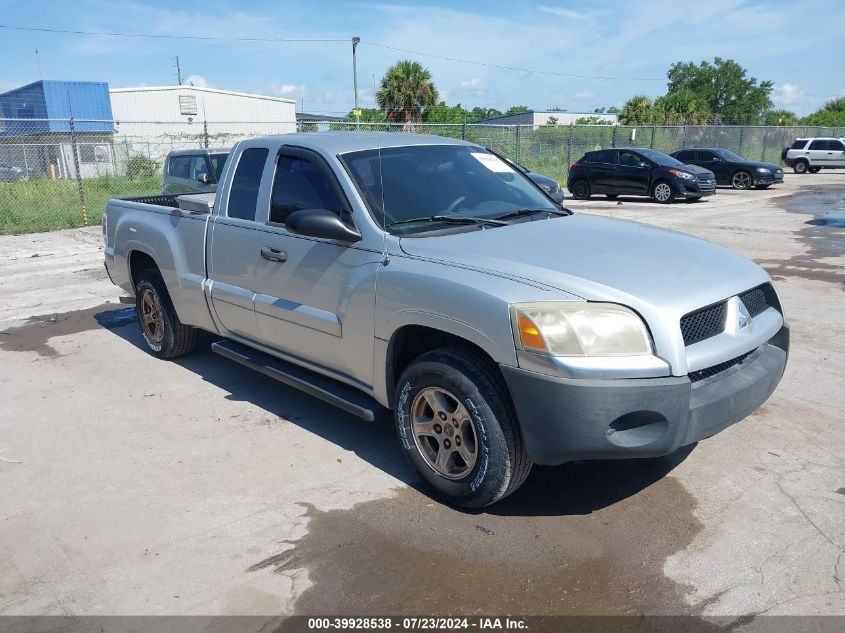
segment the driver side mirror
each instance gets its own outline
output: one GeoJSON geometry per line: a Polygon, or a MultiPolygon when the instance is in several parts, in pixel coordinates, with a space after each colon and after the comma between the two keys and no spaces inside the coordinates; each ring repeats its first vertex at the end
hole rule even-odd
{"type": "Polygon", "coordinates": [[[200,182],[207,185],[214,184],[214,180],[206,173],[201,173],[198,179],[199,183],[200,182]]]}
{"type": "Polygon", "coordinates": [[[646,162],[642,161],[640,161],[639,166],[640,168],[644,168],[648,167],[648,164],[646,162]]]}
{"type": "Polygon", "coordinates": [[[325,209],[300,209],[289,214],[285,221],[285,226],[288,231],[300,235],[334,240],[352,243],[360,241],[362,237],[359,231],[346,225],[337,214],[325,209]]]}

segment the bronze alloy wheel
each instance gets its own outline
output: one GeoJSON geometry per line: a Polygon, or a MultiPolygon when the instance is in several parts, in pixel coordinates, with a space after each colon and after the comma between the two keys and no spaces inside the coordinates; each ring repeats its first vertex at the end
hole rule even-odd
{"type": "Polygon", "coordinates": [[[474,424],[466,408],[453,394],[441,387],[423,389],[415,398],[411,406],[411,423],[414,438],[418,451],[430,468],[443,477],[452,480],[458,480],[470,474],[475,466],[478,454],[478,443],[474,424]]]}
{"type": "Polygon", "coordinates": [[[155,345],[160,345],[164,338],[164,332],[165,324],[160,300],[157,294],[149,288],[144,290],[141,299],[141,323],[144,334],[149,341],[155,345]]]}

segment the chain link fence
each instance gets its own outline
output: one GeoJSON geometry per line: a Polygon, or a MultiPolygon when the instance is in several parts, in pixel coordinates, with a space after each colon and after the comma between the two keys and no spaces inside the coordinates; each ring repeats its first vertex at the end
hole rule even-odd
{"type": "Polygon", "coordinates": [[[296,132],[353,131],[413,132],[462,139],[496,150],[534,171],[546,174],[565,184],[568,167],[586,152],[611,147],[634,146],[649,147],[666,152],[695,147],[717,147],[729,149],[749,159],[779,163],[782,149],[799,137],[826,136],[845,137],[845,128],[728,126],[514,125],[470,123],[396,124],[328,121],[286,122],[223,122],[201,121],[173,123],[58,119],[0,119],[0,234],[53,230],[99,223],[108,198],[156,194],[162,190],[162,167],[168,152],[181,149],[230,148],[237,141],[258,136],[296,132]]]}

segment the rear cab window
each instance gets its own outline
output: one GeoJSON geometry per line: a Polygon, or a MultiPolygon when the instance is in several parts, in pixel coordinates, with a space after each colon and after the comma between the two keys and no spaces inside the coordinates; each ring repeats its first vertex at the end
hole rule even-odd
{"type": "Polygon", "coordinates": [[[189,178],[190,165],[191,159],[191,155],[181,155],[177,156],[171,156],[168,167],[168,175],[177,178],[189,178]]]}
{"type": "Polygon", "coordinates": [[[255,221],[256,216],[257,204],[262,175],[269,153],[268,148],[250,148],[243,151],[240,157],[232,182],[228,199],[227,212],[228,217],[244,219],[255,221]]]}

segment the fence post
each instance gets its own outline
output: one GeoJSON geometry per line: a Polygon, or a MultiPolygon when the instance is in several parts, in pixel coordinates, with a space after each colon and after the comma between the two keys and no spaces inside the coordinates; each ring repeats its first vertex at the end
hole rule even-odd
{"type": "Polygon", "coordinates": [[[652,128],[651,132],[650,149],[654,149],[655,138],[656,130],[656,125],[653,125],[652,128]]]}
{"type": "Polygon", "coordinates": [[[764,130],[764,134],[763,138],[762,145],[761,161],[765,161],[767,146],[767,141],[769,132],[769,128],[767,126],[764,130]]]}
{"type": "Polygon", "coordinates": [[[682,144],[682,149],[686,149],[686,126],[682,126],[682,140],[681,138],[682,144]]]}
{"type": "Polygon", "coordinates": [[[85,197],[84,189],[80,171],[80,163],[77,144],[74,119],[71,117],[69,121],[71,142],[75,174],[79,193],[82,221],[84,226],[89,226],[89,220],[85,197]]]}
{"type": "Polygon", "coordinates": [[[572,156],[573,134],[573,122],[570,122],[569,127],[569,132],[567,146],[567,175],[568,173],[568,168],[572,163],[572,156]]]}
{"type": "Polygon", "coordinates": [[[744,136],[745,126],[741,126],[740,129],[739,148],[739,152],[736,152],[742,156],[744,154],[743,150],[744,146],[743,147],[744,136]]]}
{"type": "Polygon", "coordinates": [[[205,119],[203,122],[203,138],[204,148],[208,148],[209,146],[209,138],[208,133],[207,122],[205,119]]]}
{"type": "Polygon", "coordinates": [[[520,162],[520,130],[521,126],[517,124],[516,127],[516,141],[515,158],[516,162],[520,162]]]}
{"type": "Polygon", "coordinates": [[[612,135],[612,147],[614,148],[616,147],[617,135],[618,126],[613,126],[612,135]]]}

